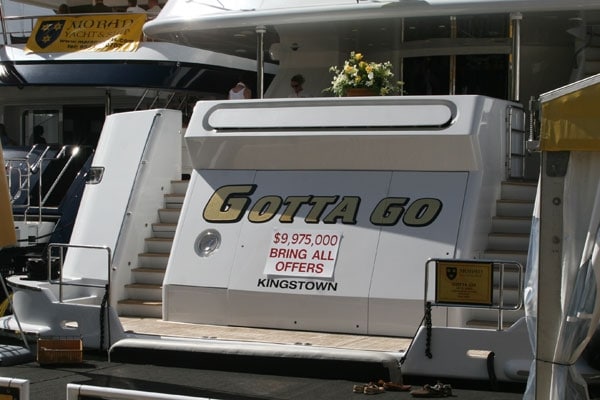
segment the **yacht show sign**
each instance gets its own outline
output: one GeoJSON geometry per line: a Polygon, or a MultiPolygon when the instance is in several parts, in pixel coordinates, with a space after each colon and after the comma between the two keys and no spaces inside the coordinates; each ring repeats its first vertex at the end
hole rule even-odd
{"type": "Polygon", "coordinates": [[[110,15],[111,14],[93,15],[39,17],[37,22],[27,42],[25,49],[27,53],[94,51],[110,52],[119,51],[136,51],[142,38],[142,27],[146,20],[146,14],[137,14],[129,13],[110,15]]]}
{"type": "Polygon", "coordinates": [[[264,274],[268,275],[289,276],[312,278],[332,278],[334,272],[337,255],[342,233],[333,231],[307,230],[285,230],[275,229],[271,238],[271,243],[268,249],[267,259],[264,274]]]}

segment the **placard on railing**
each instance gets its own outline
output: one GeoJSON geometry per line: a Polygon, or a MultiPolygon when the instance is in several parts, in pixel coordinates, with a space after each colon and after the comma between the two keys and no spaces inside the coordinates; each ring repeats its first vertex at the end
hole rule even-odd
{"type": "Polygon", "coordinates": [[[435,302],[447,304],[469,304],[487,306],[492,306],[493,302],[493,262],[441,261],[437,261],[435,267],[436,280],[435,291],[435,302]]]}
{"type": "Polygon", "coordinates": [[[488,308],[503,310],[515,310],[522,307],[523,299],[523,267],[519,262],[499,260],[470,260],[448,259],[431,259],[426,262],[425,283],[425,301],[432,297],[429,291],[430,270],[434,269],[433,276],[435,280],[434,300],[433,305],[459,307],[488,308]]]}

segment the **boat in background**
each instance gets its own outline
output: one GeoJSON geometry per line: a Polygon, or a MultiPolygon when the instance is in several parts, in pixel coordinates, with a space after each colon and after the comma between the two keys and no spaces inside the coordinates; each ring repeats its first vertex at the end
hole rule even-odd
{"type": "MultiPolygon", "coordinates": [[[[538,141],[540,119],[537,99],[543,93],[600,72],[600,43],[595,40],[600,14],[600,0],[426,1],[314,1],[284,4],[277,1],[206,1],[194,3],[170,0],[158,16],[144,25],[144,34],[166,50],[161,65],[180,66],[166,52],[186,45],[255,67],[257,100],[196,99],[192,112],[155,107],[133,107],[105,118],[69,242],[49,245],[48,270],[56,263],[57,279],[40,280],[14,274],[6,279],[14,294],[14,314],[0,320],[5,330],[21,330],[41,336],[79,336],[86,348],[108,349],[115,359],[141,353],[157,358],[161,351],[240,356],[381,363],[394,381],[404,374],[445,378],[526,382],[534,356],[527,331],[523,301],[540,159],[526,145],[538,141]],[[152,338],[125,328],[124,317],[161,319],[166,322],[382,337],[415,338],[407,351],[361,351],[319,346],[305,347],[268,339],[242,340],[152,338]],[[391,61],[396,76],[404,82],[402,95],[333,98],[322,91],[331,84],[330,65],[341,65],[353,50],[376,62],[391,61]],[[289,98],[290,79],[297,74],[304,75],[306,98],[289,98]],[[269,76],[266,60],[278,63],[276,74],[269,76]],[[182,167],[182,146],[189,157],[189,169],[182,167]],[[191,178],[183,182],[176,178],[188,172],[191,178]],[[184,114],[185,139],[179,134],[184,114]]],[[[582,362],[586,377],[598,372],[582,362]]],[[[128,66],[137,52],[122,56],[128,66]]],[[[66,62],[79,53],[61,55],[66,62]]]]}
{"type": "MultiPolygon", "coordinates": [[[[255,76],[256,64],[250,60],[181,45],[154,41],[142,40],[141,24],[135,33],[139,38],[133,51],[95,51],[45,47],[31,52],[30,33],[39,34],[35,24],[42,19],[45,23],[78,24],[96,21],[107,24],[131,20],[131,14],[115,13],[101,18],[93,14],[80,14],[8,17],[3,12],[3,44],[0,49],[0,61],[3,73],[0,79],[2,98],[0,119],[8,135],[3,144],[19,246],[3,250],[0,256],[3,274],[26,273],[32,278],[47,276],[46,251],[49,242],[68,242],[92,159],[106,116],[114,113],[158,107],[181,110],[181,124],[177,131],[183,131],[194,103],[200,99],[225,98],[229,89],[242,75],[255,76]],[[34,126],[42,126],[46,143],[31,144],[34,126]]],[[[177,163],[171,174],[174,179],[181,179],[181,174],[191,172],[177,163]]],[[[275,66],[269,64],[267,76],[272,76],[275,66]]],[[[44,4],[55,9],[59,2],[44,4]]],[[[57,36],[52,38],[55,45],[61,39],[57,36]]],[[[33,46],[41,38],[33,37],[33,46]]],[[[182,144],[181,151],[185,156],[187,152],[182,144]]],[[[71,10],[79,10],[74,3],[71,10]]],[[[99,33],[93,29],[89,35],[99,33]]],[[[148,17],[138,15],[143,21],[148,17]]]]}

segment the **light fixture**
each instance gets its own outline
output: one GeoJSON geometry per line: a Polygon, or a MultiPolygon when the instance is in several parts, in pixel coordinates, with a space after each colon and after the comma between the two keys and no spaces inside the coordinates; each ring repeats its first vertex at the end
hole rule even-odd
{"type": "Polygon", "coordinates": [[[208,229],[200,233],[195,242],[194,247],[197,254],[201,257],[207,257],[209,256],[220,247],[221,241],[221,237],[220,233],[216,230],[212,229],[208,229]]]}

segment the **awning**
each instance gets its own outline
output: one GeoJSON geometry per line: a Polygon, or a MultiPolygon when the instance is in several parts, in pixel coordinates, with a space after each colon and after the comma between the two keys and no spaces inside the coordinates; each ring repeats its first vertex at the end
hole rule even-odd
{"type": "Polygon", "coordinates": [[[598,121],[600,114],[600,74],[591,77],[541,96],[542,105],[541,110],[542,119],[540,135],[540,150],[545,151],[600,151],[600,128],[598,121]]]}

